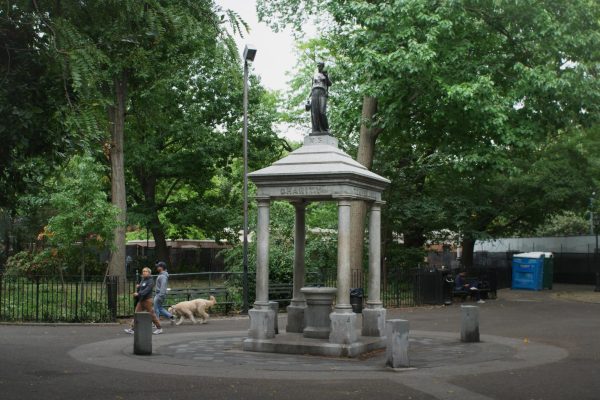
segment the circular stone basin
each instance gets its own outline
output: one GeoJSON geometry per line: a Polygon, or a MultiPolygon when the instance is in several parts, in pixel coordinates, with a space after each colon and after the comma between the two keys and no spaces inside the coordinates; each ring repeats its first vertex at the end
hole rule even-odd
{"type": "Polygon", "coordinates": [[[332,310],[333,301],[338,289],[331,287],[305,287],[300,290],[304,294],[306,301],[306,307],[304,315],[305,321],[305,327],[303,331],[303,336],[308,338],[329,339],[331,321],[329,315],[332,310]]]}

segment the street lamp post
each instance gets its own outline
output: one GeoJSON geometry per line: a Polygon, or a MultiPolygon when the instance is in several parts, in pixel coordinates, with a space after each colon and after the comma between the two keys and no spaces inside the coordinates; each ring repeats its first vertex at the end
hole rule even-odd
{"type": "Polygon", "coordinates": [[[595,240],[595,248],[594,257],[595,271],[596,269],[595,276],[595,287],[594,292],[600,292],[600,257],[598,245],[599,226],[600,220],[596,213],[594,216],[595,240]]]}
{"type": "Polygon", "coordinates": [[[589,212],[590,220],[590,235],[594,235],[594,218],[593,205],[595,198],[595,192],[592,192],[592,194],[590,198],[589,212]]]}
{"type": "Polygon", "coordinates": [[[243,233],[243,307],[242,312],[247,315],[249,306],[248,301],[249,294],[248,285],[248,153],[248,94],[248,64],[254,60],[257,50],[253,45],[247,44],[244,49],[243,55],[244,63],[244,81],[243,104],[243,152],[244,170],[243,193],[244,200],[243,233]]]}

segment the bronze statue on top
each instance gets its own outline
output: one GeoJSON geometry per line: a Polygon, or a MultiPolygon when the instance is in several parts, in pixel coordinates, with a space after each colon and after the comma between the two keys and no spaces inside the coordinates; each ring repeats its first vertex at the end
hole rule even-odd
{"type": "Polygon", "coordinates": [[[318,71],[314,76],[312,80],[312,86],[310,98],[306,105],[306,111],[311,110],[312,131],[310,134],[311,136],[318,135],[329,135],[329,128],[326,114],[328,93],[329,86],[332,84],[324,67],[325,66],[323,62],[317,63],[318,71]]]}

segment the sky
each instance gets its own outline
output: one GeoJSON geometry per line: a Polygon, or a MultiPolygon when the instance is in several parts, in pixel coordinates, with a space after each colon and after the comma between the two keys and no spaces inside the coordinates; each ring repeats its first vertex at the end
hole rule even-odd
{"type": "Polygon", "coordinates": [[[289,30],[283,32],[275,33],[264,23],[259,23],[256,11],[256,0],[216,0],[216,3],[226,9],[230,9],[237,12],[250,27],[250,31],[244,38],[236,37],[238,49],[242,55],[245,44],[249,43],[257,47],[257,54],[252,66],[255,73],[260,76],[264,86],[270,89],[286,91],[288,87],[287,83],[286,72],[291,71],[295,65],[296,59],[294,52],[294,41],[289,30]]]}
{"type": "MultiPolygon", "coordinates": [[[[230,9],[238,13],[249,26],[250,32],[244,35],[244,38],[237,36],[236,41],[240,56],[246,44],[250,43],[258,50],[251,68],[253,72],[261,77],[262,84],[267,88],[273,90],[287,91],[289,86],[287,74],[295,68],[297,58],[294,52],[295,43],[290,29],[275,33],[264,23],[259,23],[256,11],[256,0],[214,0],[217,4],[225,9],[230,9]]],[[[300,132],[285,124],[277,124],[274,128],[280,136],[295,142],[302,142],[304,136],[310,130],[308,126],[305,132],[300,132]]],[[[309,25],[305,36],[316,36],[316,30],[309,25]]]]}

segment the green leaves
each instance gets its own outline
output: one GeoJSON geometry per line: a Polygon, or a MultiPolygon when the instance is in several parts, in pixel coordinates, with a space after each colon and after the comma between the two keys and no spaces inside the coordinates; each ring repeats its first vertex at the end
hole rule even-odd
{"type": "Polygon", "coordinates": [[[55,190],[50,199],[50,204],[56,213],[49,221],[44,233],[50,244],[56,247],[61,251],[68,251],[79,242],[83,246],[91,246],[99,249],[110,248],[113,238],[113,232],[118,223],[117,218],[118,210],[108,202],[102,181],[105,172],[101,166],[95,162],[91,156],[76,156],[71,159],[66,169],[56,182],[55,190]]]}
{"type": "Polygon", "coordinates": [[[597,38],[600,31],[600,3],[583,0],[572,2],[527,0],[518,2],[465,0],[440,2],[413,0],[393,2],[355,0],[342,2],[286,0],[259,1],[259,9],[272,23],[296,25],[311,16],[297,14],[300,9],[331,17],[332,23],[322,25],[320,41],[332,59],[331,75],[339,77],[332,88],[331,130],[346,139],[351,150],[356,146],[360,109],[357,105],[365,94],[377,98],[378,110],[375,120],[383,130],[378,138],[373,170],[393,180],[385,194],[388,204],[385,211],[389,231],[402,233],[416,246],[424,243],[425,233],[445,228],[475,233],[504,234],[531,229],[549,214],[564,208],[578,208],[590,189],[590,160],[560,133],[576,134],[578,128],[587,129],[600,121],[600,89],[597,71],[600,54],[589,38],[597,38]],[[528,193],[538,193],[532,201],[528,193]]]}

